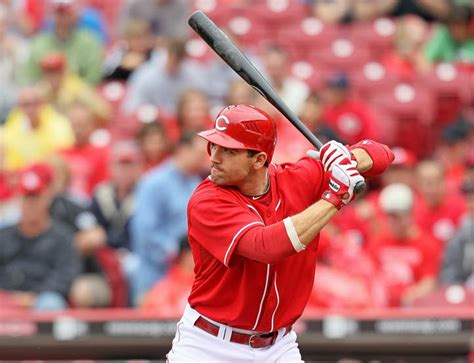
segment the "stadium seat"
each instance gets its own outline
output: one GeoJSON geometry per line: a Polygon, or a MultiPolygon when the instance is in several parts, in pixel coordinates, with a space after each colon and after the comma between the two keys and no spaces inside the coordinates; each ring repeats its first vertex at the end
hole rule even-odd
{"type": "Polygon", "coordinates": [[[357,96],[369,101],[373,96],[390,90],[398,83],[398,77],[392,73],[388,72],[384,66],[377,62],[371,61],[366,63],[356,70],[350,73],[349,75],[352,87],[357,96]]]}
{"type": "Polygon", "coordinates": [[[128,286],[121,268],[118,251],[109,247],[103,247],[96,252],[96,257],[100,266],[103,270],[112,292],[112,299],[110,307],[126,307],[128,304],[128,286]]]}
{"type": "Polygon", "coordinates": [[[332,69],[336,71],[342,71],[350,73],[358,70],[371,59],[371,54],[369,49],[361,44],[357,44],[347,37],[341,37],[324,46],[312,48],[309,54],[310,60],[312,62],[332,69]]]}
{"type": "Polygon", "coordinates": [[[290,67],[290,71],[293,76],[298,79],[305,82],[310,87],[312,91],[317,91],[322,89],[328,75],[331,71],[321,66],[317,66],[306,61],[303,60],[293,61],[290,67]]]}
{"type": "Polygon", "coordinates": [[[366,44],[371,50],[374,59],[377,59],[393,46],[393,39],[396,26],[394,20],[387,18],[378,18],[371,22],[355,22],[350,25],[350,37],[353,42],[360,44],[366,44]]]}
{"type": "Polygon", "coordinates": [[[430,152],[432,152],[438,137],[439,130],[433,127],[434,107],[434,101],[433,96],[429,89],[418,85],[399,82],[388,90],[375,96],[372,101],[373,106],[377,108],[379,120],[381,125],[393,125],[394,141],[398,146],[404,147],[412,151],[420,158],[428,156],[430,152]]]}
{"type": "Polygon", "coordinates": [[[459,113],[464,106],[474,101],[474,82],[470,74],[450,63],[441,63],[436,65],[432,71],[425,75],[420,75],[418,79],[419,84],[423,84],[433,92],[436,101],[435,106],[436,122],[443,125],[455,121],[459,113]]]}
{"type": "Polygon", "coordinates": [[[315,51],[337,39],[343,35],[345,31],[343,26],[335,25],[329,25],[325,24],[315,17],[307,17],[295,24],[289,26],[276,33],[277,42],[287,49],[292,54],[295,59],[309,59],[309,55],[311,51],[315,51]]]}

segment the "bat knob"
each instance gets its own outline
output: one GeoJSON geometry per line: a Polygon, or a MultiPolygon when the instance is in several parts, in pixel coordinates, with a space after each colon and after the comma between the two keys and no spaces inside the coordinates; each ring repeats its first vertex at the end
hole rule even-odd
{"type": "Polygon", "coordinates": [[[366,183],[362,181],[360,181],[355,185],[354,190],[354,192],[356,195],[362,193],[366,188],[366,183]]]}

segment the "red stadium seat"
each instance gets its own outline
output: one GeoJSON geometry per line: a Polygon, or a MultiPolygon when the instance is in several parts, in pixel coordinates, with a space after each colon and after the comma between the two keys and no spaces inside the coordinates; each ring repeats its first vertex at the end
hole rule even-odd
{"type": "Polygon", "coordinates": [[[349,74],[352,87],[357,96],[369,101],[374,95],[376,95],[385,92],[387,92],[395,86],[399,80],[397,76],[392,73],[388,72],[386,68],[381,64],[377,62],[372,61],[365,64],[360,68],[349,74]]]}
{"type": "Polygon", "coordinates": [[[432,93],[427,88],[407,83],[397,83],[394,87],[374,97],[372,103],[378,110],[379,121],[381,125],[394,125],[393,136],[395,143],[399,146],[404,147],[414,152],[420,158],[427,156],[433,149],[438,137],[439,130],[434,127],[433,123],[434,101],[432,93]]]}
{"type": "Polygon", "coordinates": [[[309,15],[309,7],[302,2],[297,2],[289,0],[261,0],[249,8],[254,13],[266,23],[266,25],[273,29],[278,28],[286,28],[288,25],[298,23],[305,17],[309,15]]]}
{"type": "Polygon", "coordinates": [[[331,71],[323,67],[320,67],[303,60],[292,62],[290,69],[291,74],[296,78],[308,84],[312,91],[317,91],[322,89],[327,77],[331,71]]]}
{"type": "Polygon", "coordinates": [[[318,19],[314,17],[308,17],[293,25],[286,27],[277,33],[277,42],[287,49],[292,54],[295,59],[309,59],[310,52],[328,44],[342,36],[344,32],[344,27],[336,25],[326,25],[318,19]]]}
{"type": "Polygon", "coordinates": [[[355,43],[362,44],[366,44],[371,50],[373,56],[376,60],[386,51],[393,47],[393,39],[396,26],[394,20],[387,18],[379,18],[371,22],[355,22],[350,25],[350,37],[355,43]]]}
{"type": "Polygon", "coordinates": [[[321,64],[336,71],[343,71],[349,73],[353,72],[359,69],[371,59],[371,54],[369,49],[361,44],[354,43],[350,38],[344,37],[335,40],[325,46],[312,49],[310,53],[310,60],[316,64],[321,64]]]}
{"type": "Polygon", "coordinates": [[[107,282],[108,282],[112,292],[112,299],[110,307],[126,307],[128,304],[128,286],[122,271],[119,258],[118,251],[109,247],[103,247],[96,252],[96,257],[100,266],[104,271],[107,282]]]}
{"type": "Polygon", "coordinates": [[[455,121],[463,106],[467,105],[474,100],[474,82],[471,75],[467,72],[450,63],[440,63],[429,73],[425,75],[420,75],[418,81],[430,89],[434,94],[436,102],[435,111],[436,117],[435,121],[441,124],[446,124],[455,121]]]}

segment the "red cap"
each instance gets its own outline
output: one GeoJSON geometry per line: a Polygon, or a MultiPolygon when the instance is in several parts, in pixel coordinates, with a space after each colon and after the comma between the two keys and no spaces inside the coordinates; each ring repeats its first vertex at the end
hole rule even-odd
{"type": "Polygon", "coordinates": [[[63,70],[65,67],[67,62],[66,58],[64,54],[57,52],[53,52],[55,53],[51,53],[47,54],[41,58],[40,62],[40,66],[42,70],[63,70]]]}
{"type": "Polygon", "coordinates": [[[54,11],[61,12],[69,12],[73,10],[74,8],[74,1],[72,0],[52,0],[51,3],[53,7],[54,11]]]}
{"type": "Polygon", "coordinates": [[[23,170],[20,176],[19,185],[20,192],[23,194],[39,194],[43,192],[51,183],[53,179],[53,170],[51,166],[45,163],[37,163],[31,165],[23,170]]]}
{"type": "Polygon", "coordinates": [[[135,142],[131,141],[120,141],[113,146],[111,156],[112,160],[118,162],[136,162],[142,159],[140,150],[138,146],[135,142]]]}
{"type": "Polygon", "coordinates": [[[474,149],[473,149],[468,153],[465,164],[469,168],[474,168],[474,149]]]}
{"type": "Polygon", "coordinates": [[[392,166],[402,166],[413,167],[416,163],[416,157],[414,153],[407,149],[400,147],[393,147],[391,149],[394,155],[394,159],[392,163],[392,166]]]}

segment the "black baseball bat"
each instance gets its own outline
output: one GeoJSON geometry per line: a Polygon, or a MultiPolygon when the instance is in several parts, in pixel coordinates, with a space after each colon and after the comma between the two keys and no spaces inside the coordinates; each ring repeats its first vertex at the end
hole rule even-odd
{"type": "MultiPolygon", "coordinates": [[[[277,94],[271,85],[246,56],[204,12],[197,10],[188,18],[188,23],[193,30],[214,50],[219,57],[223,60],[253,88],[258,92],[290,121],[305,137],[309,142],[319,150],[323,145],[319,139],[310,131],[296,115],[283,101],[277,94]]],[[[355,193],[357,194],[363,191],[366,186],[364,182],[359,182],[355,188],[355,193]]]]}

